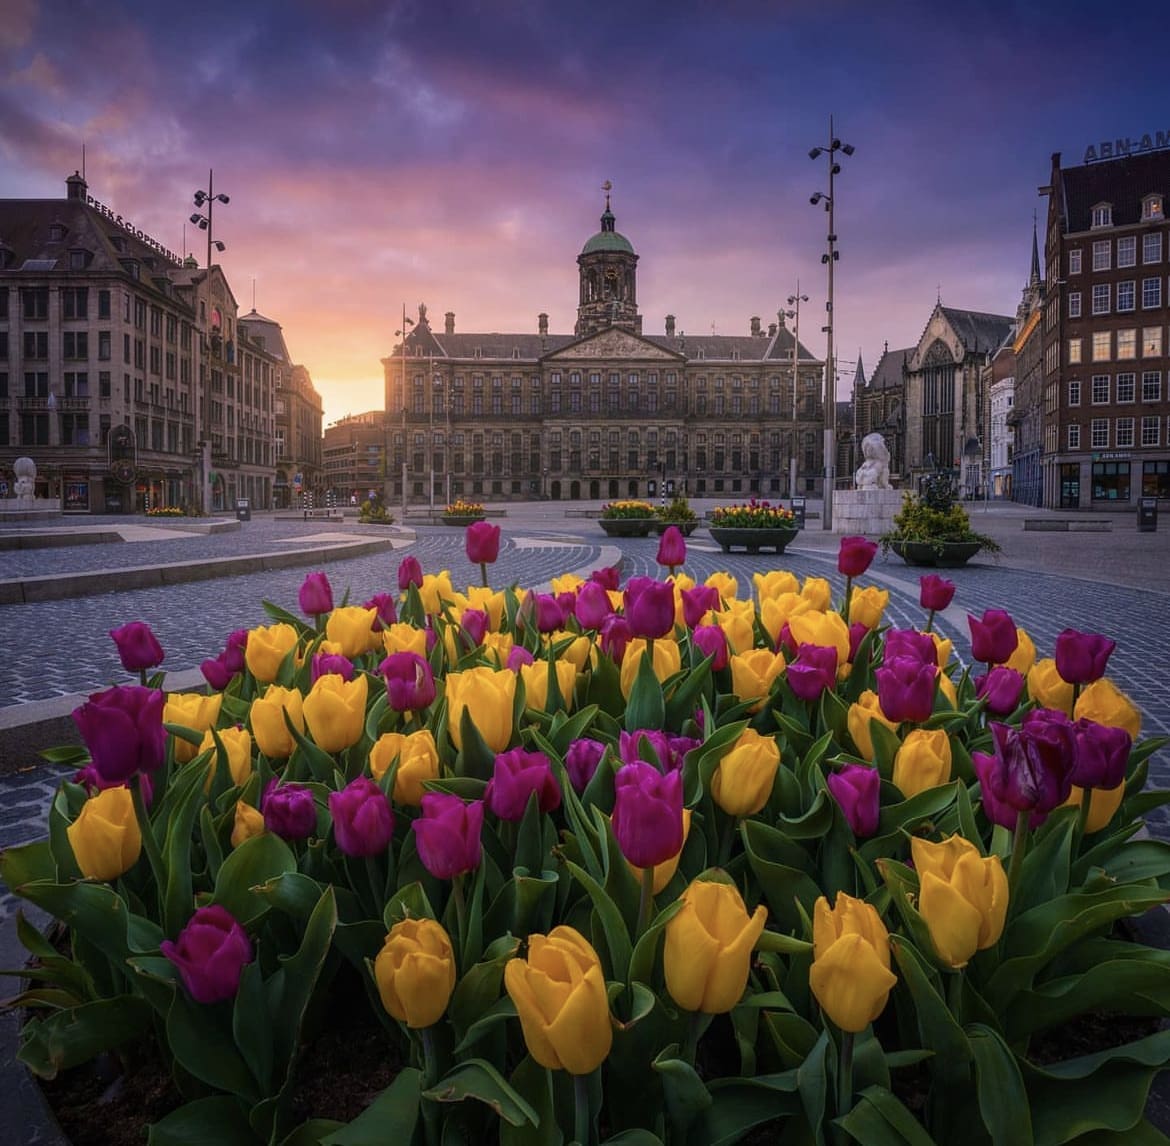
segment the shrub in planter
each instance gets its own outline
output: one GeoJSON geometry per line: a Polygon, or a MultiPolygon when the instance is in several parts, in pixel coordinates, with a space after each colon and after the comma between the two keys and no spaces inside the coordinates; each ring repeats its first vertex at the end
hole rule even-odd
{"type": "Polygon", "coordinates": [[[954,500],[950,479],[945,475],[935,475],[925,478],[921,494],[904,493],[901,511],[893,518],[893,529],[882,535],[880,542],[885,552],[892,549],[912,564],[945,558],[947,552],[965,549],[968,557],[982,549],[996,554],[1002,549],[994,539],[973,529],[966,510],[954,500]]]}

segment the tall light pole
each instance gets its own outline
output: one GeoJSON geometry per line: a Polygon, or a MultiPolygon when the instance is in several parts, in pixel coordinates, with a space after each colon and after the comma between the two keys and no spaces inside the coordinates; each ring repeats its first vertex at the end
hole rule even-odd
{"type": "Polygon", "coordinates": [[[827,254],[822,255],[822,263],[828,266],[828,276],[825,332],[827,336],[827,349],[825,362],[824,499],[822,526],[824,530],[832,530],[832,499],[836,464],[836,381],[833,349],[834,317],[834,267],[839,255],[836,246],[837,238],[834,227],[835,205],[834,178],[842,169],[836,159],[838,152],[848,156],[853,154],[855,149],[834,135],[832,117],[829,119],[829,143],[824,147],[815,147],[809,150],[809,157],[814,160],[824,153],[828,159],[828,193],[815,192],[809,200],[814,206],[823,200],[828,217],[827,254]]]}
{"type": "Polygon", "coordinates": [[[401,386],[402,428],[401,503],[402,519],[405,523],[407,512],[407,479],[408,475],[407,460],[408,441],[407,426],[407,366],[406,341],[407,327],[415,324],[407,317],[405,303],[402,304],[402,327],[394,333],[401,338],[402,364],[401,386]]]}
{"type": "Polygon", "coordinates": [[[429,509],[432,516],[434,512],[434,503],[435,471],[433,440],[434,430],[434,405],[438,382],[434,373],[433,352],[429,358],[429,368],[430,390],[428,395],[429,419],[428,441],[427,445],[429,457],[429,509]]]}
{"type": "Polygon", "coordinates": [[[208,190],[197,189],[192,196],[196,208],[206,208],[206,216],[195,211],[188,220],[207,234],[207,246],[205,280],[206,292],[203,338],[203,373],[200,400],[201,409],[197,412],[200,455],[200,511],[209,516],[212,506],[211,483],[211,462],[210,373],[211,339],[210,314],[212,308],[211,275],[213,249],[219,252],[226,250],[225,243],[213,239],[213,208],[216,201],[227,205],[231,199],[224,193],[214,193],[213,170],[209,169],[208,190]]]}
{"type": "Polygon", "coordinates": [[[801,295],[798,278],[796,293],[788,297],[787,304],[791,309],[783,312],[784,316],[794,319],[792,390],[792,414],[791,443],[789,467],[789,499],[796,497],[797,467],[797,431],[798,403],[797,392],[799,340],[800,303],[809,301],[808,295],[801,295]]]}

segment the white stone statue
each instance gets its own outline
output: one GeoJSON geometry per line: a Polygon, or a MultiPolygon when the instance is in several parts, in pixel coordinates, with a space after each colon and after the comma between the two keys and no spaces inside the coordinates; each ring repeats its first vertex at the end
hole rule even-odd
{"type": "Polygon", "coordinates": [[[890,454],[881,434],[874,432],[869,434],[862,440],[861,447],[864,460],[855,475],[855,485],[858,490],[876,489],[890,489],[889,472],[890,454]]]}
{"type": "Polygon", "coordinates": [[[14,488],[17,509],[34,509],[35,491],[36,465],[32,459],[27,457],[21,457],[14,460],[13,467],[15,477],[14,488]]]}

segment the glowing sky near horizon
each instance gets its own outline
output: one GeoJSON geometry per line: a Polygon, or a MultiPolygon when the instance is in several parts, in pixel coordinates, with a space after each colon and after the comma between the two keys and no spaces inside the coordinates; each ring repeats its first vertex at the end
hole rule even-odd
{"type": "MultiPolygon", "coordinates": [[[[858,350],[869,370],[883,349],[916,343],[935,303],[1013,315],[1028,274],[1033,214],[1055,150],[1077,164],[1089,143],[1170,128],[1161,52],[1142,47],[1140,22],[1081,0],[958,4],[857,0],[650,0],[646,2],[273,0],[192,5],[126,0],[0,0],[0,198],[63,198],[65,177],[85,160],[90,193],[167,246],[180,251],[192,194],[215,168],[215,189],[232,197],[214,216],[222,262],[240,304],[281,322],[293,359],[307,366],[324,399],[326,421],[382,406],[382,358],[391,352],[402,313],[424,300],[436,328],[454,310],[458,331],[535,331],[542,310],[556,333],[572,331],[577,301],[577,253],[598,226],[604,179],[612,180],[617,226],[640,254],[638,296],[646,333],[660,333],[669,312],[681,331],[747,334],[752,314],[769,322],[798,284],[811,300],[802,313],[802,342],[823,355],[825,215],[808,198],[827,185],[825,163],[806,154],[827,139],[829,114],[855,151],[837,182],[836,332],[845,391],[858,350]]],[[[205,258],[204,238],[186,225],[186,248],[205,258]]]]}

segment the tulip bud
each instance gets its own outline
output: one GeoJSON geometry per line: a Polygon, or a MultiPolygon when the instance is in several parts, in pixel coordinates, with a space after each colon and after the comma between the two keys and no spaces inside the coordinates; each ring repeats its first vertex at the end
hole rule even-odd
{"type": "Polygon", "coordinates": [[[1024,677],[1016,670],[1002,666],[997,666],[975,679],[976,696],[984,700],[989,713],[996,716],[1009,716],[1018,705],[1024,688],[1024,677]]]}
{"type": "Polygon", "coordinates": [[[1113,788],[1086,789],[1073,785],[1069,799],[1065,802],[1065,806],[1081,807],[1087,793],[1091,791],[1091,802],[1085,824],[1085,834],[1092,834],[1102,830],[1111,822],[1125,796],[1125,782],[1123,781],[1113,788]]]}
{"type": "Polygon", "coordinates": [[[711,1014],[726,1013],[738,1004],[746,986],[754,947],[763,932],[768,911],[762,904],[749,916],[740,893],[732,884],[695,879],[681,896],[683,907],[665,926],[664,973],[667,990],[676,1004],[683,1009],[711,1014]]]}
{"type": "Polygon", "coordinates": [[[756,712],[763,708],[766,700],[771,694],[775,682],[785,670],[785,660],[783,655],[764,649],[754,649],[748,652],[731,656],[729,662],[732,679],[732,691],[743,701],[754,701],[748,711],[756,712]]]}
{"type": "Polygon", "coordinates": [[[90,754],[92,764],[106,785],[120,785],[138,772],[155,772],[165,760],[166,734],[163,727],[164,695],[161,690],[133,686],[120,686],[91,694],[86,702],[72,712],[72,718],[90,754]]]}
{"type": "Polygon", "coordinates": [[[620,565],[593,570],[590,576],[590,580],[601,585],[604,589],[616,591],[620,585],[621,569],[620,565]]]}
{"type": "Polygon", "coordinates": [[[860,588],[854,587],[851,594],[849,608],[851,645],[850,660],[852,660],[855,648],[853,634],[855,625],[860,625],[864,631],[874,630],[881,624],[890,596],[889,590],[880,589],[875,586],[867,586],[860,588]]]}
{"type": "Polygon", "coordinates": [[[625,616],[633,637],[655,640],[673,633],[675,615],[674,588],[670,583],[642,577],[631,579],[625,592],[625,616]]]}
{"type": "Polygon", "coordinates": [[[878,543],[867,540],[864,536],[845,536],[840,541],[838,560],[838,572],[844,576],[852,578],[864,574],[869,567],[878,549],[878,543]]]}
{"type": "Polygon", "coordinates": [[[673,569],[684,564],[686,560],[686,543],[680,530],[675,525],[671,525],[666,528],[661,536],[656,559],[658,564],[673,569]]]}
{"type": "Polygon", "coordinates": [[[1133,739],[1125,728],[1113,728],[1081,717],[1073,725],[1076,744],[1076,763],[1071,776],[1072,783],[1080,788],[1113,789],[1124,782],[1133,739]]]}
{"type": "Polygon", "coordinates": [[[399,565],[397,573],[397,580],[400,591],[406,592],[412,584],[420,588],[423,581],[423,572],[417,557],[408,554],[399,565]]]}
{"type": "Polygon", "coordinates": [[[340,676],[344,681],[352,681],[355,673],[354,665],[350,659],[337,653],[319,652],[312,655],[311,666],[311,681],[314,685],[321,676],[332,674],[340,676]]]}
{"type": "Polygon", "coordinates": [[[331,673],[318,678],[303,701],[303,711],[306,723],[315,743],[326,752],[337,753],[357,743],[364,733],[369,678],[364,674],[359,674],[352,680],[346,680],[340,675],[331,673]]]}
{"type": "Polygon", "coordinates": [[[1142,719],[1140,711],[1127,695],[1123,692],[1108,678],[1104,677],[1086,686],[1076,701],[1073,715],[1078,719],[1083,718],[1112,727],[1124,728],[1134,740],[1140,735],[1142,719]]]}
{"type": "Polygon", "coordinates": [[[717,625],[701,625],[693,629],[692,638],[693,644],[703,657],[713,657],[711,666],[714,671],[720,671],[728,667],[729,661],[729,652],[727,640],[722,629],[717,625]]]}
{"type": "Polygon", "coordinates": [[[228,1000],[236,995],[244,965],[252,961],[253,949],[245,931],[227,909],[217,904],[197,908],[176,941],[164,940],[160,946],[161,953],[177,967],[186,990],[196,1002],[207,1005],[228,1000]]]}
{"type": "Polygon", "coordinates": [[[622,767],[615,776],[615,801],[612,819],[614,835],[623,855],[629,863],[640,868],[654,867],[675,855],[681,850],[683,838],[682,803],[682,777],[680,771],[670,771],[665,775],[652,765],[644,763],[631,763],[622,767]]]}
{"type": "Polygon", "coordinates": [[[363,857],[376,855],[385,851],[393,835],[393,815],[389,799],[375,782],[366,777],[357,777],[340,791],[329,793],[328,804],[333,823],[335,837],[339,850],[348,856],[363,857]]]}
{"type": "Polygon", "coordinates": [[[579,738],[571,743],[566,751],[564,763],[572,786],[577,793],[583,793],[591,780],[606,750],[606,745],[598,741],[587,738],[579,738]]]}
{"type": "Polygon", "coordinates": [[[298,732],[304,732],[303,697],[299,691],[271,684],[263,694],[251,703],[250,720],[253,734],[260,751],[271,759],[283,759],[289,757],[296,746],[296,742],[285,721],[285,714],[298,732]]]}
{"type": "Polygon", "coordinates": [[[496,755],[492,779],[488,784],[484,798],[485,805],[501,820],[517,822],[523,818],[531,795],[536,794],[540,812],[548,813],[561,805],[561,793],[552,772],[548,756],[539,752],[530,752],[518,747],[496,755]]]}
{"type": "Polygon", "coordinates": [[[468,560],[473,564],[490,564],[496,561],[499,553],[501,530],[499,526],[483,521],[476,521],[467,527],[465,535],[465,549],[468,560]]]}
{"type": "Polygon", "coordinates": [[[622,665],[628,644],[632,639],[632,633],[628,622],[624,617],[614,614],[604,620],[601,630],[601,638],[600,643],[602,651],[612,659],[618,665],[622,665]]]}
{"type": "Polygon", "coordinates": [[[459,672],[449,673],[446,678],[446,692],[448,707],[448,732],[457,749],[462,749],[462,715],[467,711],[487,746],[494,752],[502,752],[511,740],[513,729],[513,715],[517,678],[515,673],[504,670],[498,671],[485,667],[475,667],[459,672]]]}
{"type": "Polygon", "coordinates": [[[122,665],[127,672],[138,673],[157,666],[164,660],[164,651],[147,623],[135,620],[108,632],[115,642],[122,665]]]}
{"type": "Polygon", "coordinates": [[[606,985],[599,958],[591,944],[573,928],[561,924],[546,935],[529,935],[527,959],[513,958],[504,967],[505,986],[520,1019],[525,1043],[532,1058],[545,1069],[562,1069],[573,1075],[590,1075],[609,1055],[613,1036],[606,985]]]}
{"type": "Polygon", "coordinates": [[[290,624],[278,623],[270,626],[259,626],[249,631],[245,652],[246,666],[259,683],[271,683],[275,681],[285,659],[298,645],[298,631],[290,624]]]}
{"type": "Polygon", "coordinates": [[[821,896],[814,905],[813,936],[814,960],[809,973],[809,985],[823,1011],[843,1031],[858,1033],[880,1015],[897,980],[890,970],[889,935],[874,906],[838,891],[835,906],[830,910],[827,899],[821,896]]]}
{"type": "MultiPolygon", "coordinates": [[[[225,754],[232,784],[241,788],[252,774],[252,736],[241,726],[234,726],[216,731],[225,754]]],[[[205,734],[197,750],[198,754],[215,749],[215,741],[210,728],[205,734]]],[[[217,754],[213,754],[205,787],[209,788],[217,765],[217,754]]]]}
{"type": "Polygon", "coordinates": [[[263,834],[265,830],[264,819],[259,810],[241,801],[236,804],[230,841],[233,848],[237,848],[247,840],[263,834]]]}
{"type": "Polygon", "coordinates": [[[836,647],[804,644],[800,648],[795,660],[788,664],[785,670],[785,677],[794,695],[805,702],[818,700],[823,692],[836,687],[838,655],[836,647]]]}
{"type": "Polygon", "coordinates": [[[489,626],[489,618],[487,613],[482,610],[467,608],[461,614],[459,620],[460,627],[466,638],[466,647],[475,648],[482,645],[489,626]]]}
{"type": "Polygon", "coordinates": [[[968,615],[972,646],[972,658],[990,665],[1001,664],[1008,660],[1018,645],[1018,633],[1013,620],[1006,611],[995,609],[987,609],[980,620],[968,615]]]}
{"type": "Polygon", "coordinates": [[[510,671],[518,674],[522,667],[535,664],[535,656],[525,646],[513,644],[508,652],[506,664],[506,668],[510,671]]]}
{"type": "Polygon", "coordinates": [[[141,849],[141,836],[130,790],[124,786],[114,786],[100,791],[85,801],[76,819],[65,830],[77,864],[84,877],[101,881],[112,881],[130,869],[137,860],[141,849]]]}
{"type": "Polygon", "coordinates": [[[224,660],[224,654],[221,653],[217,658],[211,658],[203,660],[200,665],[200,669],[209,686],[217,691],[222,691],[228,687],[234,674],[227,669],[224,660]]]}
{"type": "Polygon", "coordinates": [[[880,774],[873,766],[849,764],[827,776],[826,781],[829,791],[840,807],[855,836],[859,839],[867,838],[876,832],[880,816],[880,774]]]}
{"type": "Polygon", "coordinates": [[[583,584],[577,592],[575,611],[576,618],[583,629],[590,630],[600,629],[604,622],[611,615],[612,609],[607,592],[599,583],[590,581],[583,584]]]}
{"type": "Polygon", "coordinates": [[[722,606],[717,589],[713,586],[704,584],[681,590],[684,621],[687,627],[694,629],[710,611],[720,611],[722,606]]]}
{"type": "Polygon", "coordinates": [[[422,815],[413,821],[411,826],[420,859],[430,874],[439,879],[448,880],[478,867],[482,857],[481,835],[484,809],[484,801],[465,803],[458,796],[429,792],[421,798],[422,815]]]}
{"type": "Polygon", "coordinates": [[[896,722],[891,720],[883,711],[877,694],[870,690],[865,690],[856,702],[850,705],[847,715],[847,728],[859,755],[866,759],[872,760],[874,756],[871,727],[871,721],[876,719],[892,731],[896,731],[896,722]]]}
{"type": "Polygon", "coordinates": [[[246,664],[246,649],[249,637],[249,631],[245,629],[238,629],[229,634],[221,658],[227,671],[233,675],[243,671],[246,664]]]}
{"type": "Polygon", "coordinates": [[[904,657],[915,659],[923,663],[932,664],[937,663],[937,647],[931,634],[909,629],[891,629],[884,634],[884,650],[883,659],[887,661],[904,657]]]}
{"type": "Polygon", "coordinates": [[[897,723],[904,721],[923,723],[930,717],[933,707],[938,671],[934,662],[926,664],[909,657],[897,657],[884,661],[882,666],[875,671],[878,698],[882,710],[890,721],[897,723]]]}
{"type": "MultiPolygon", "coordinates": [[[[195,732],[203,732],[215,726],[218,720],[222,701],[222,695],[207,696],[200,693],[169,693],[163,711],[163,722],[187,727],[195,732]]],[[[175,759],[180,763],[186,763],[193,759],[198,752],[197,745],[176,735],[173,739],[175,759]]]]}
{"type": "Polygon", "coordinates": [[[756,815],[763,808],[771,795],[780,762],[780,752],[775,737],[762,735],[750,728],[745,728],[728,752],[720,760],[712,777],[710,788],[712,799],[728,815],[739,817],[756,815]]]}
{"type": "Polygon", "coordinates": [[[304,839],[314,834],[317,826],[317,810],[311,790],[299,784],[281,783],[273,778],[265,791],[261,806],[266,829],[288,841],[304,839]]]}
{"type": "Polygon", "coordinates": [[[955,583],[948,580],[936,574],[928,574],[920,577],[920,604],[922,608],[932,612],[942,611],[949,607],[954,597],[956,589],[955,583]]]}
{"type": "Polygon", "coordinates": [[[428,707],[435,700],[436,688],[433,673],[427,660],[413,652],[396,652],[384,659],[377,670],[385,678],[387,693],[387,705],[396,712],[419,711],[428,707]]]}
{"type": "Polygon", "coordinates": [[[923,791],[950,782],[952,770],[952,750],[949,736],[945,729],[914,729],[908,733],[895,755],[893,769],[893,782],[907,799],[923,791]]]}
{"type": "Polygon", "coordinates": [[[373,632],[382,632],[387,627],[397,622],[397,614],[394,596],[387,593],[381,593],[374,596],[362,604],[362,608],[367,610],[372,608],[377,612],[373,625],[373,632]]]}
{"type": "Polygon", "coordinates": [[[397,757],[398,762],[393,793],[393,800],[402,805],[419,806],[425,790],[423,786],[427,780],[436,779],[441,772],[437,747],[431,730],[424,728],[409,734],[391,732],[382,734],[371,748],[369,756],[370,771],[374,779],[379,781],[397,757]]]}
{"type": "Polygon", "coordinates": [[[1089,684],[1100,679],[1104,676],[1109,659],[1116,646],[1116,642],[1100,634],[1084,633],[1067,627],[1057,637],[1055,643],[1055,659],[1057,671],[1063,680],[1074,685],[1089,684]]]}
{"type": "Polygon", "coordinates": [[[692,738],[649,729],[642,729],[634,732],[622,731],[619,735],[619,756],[623,765],[637,763],[651,763],[664,773],[681,769],[687,753],[702,743],[692,738]]]}
{"type": "Polygon", "coordinates": [[[374,963],[374,975],[383,1007],[393,1017],[413,1029],[427,1028],[439,1022],[446,1010],[456,983],[456,970],[454,952],[449,936],[440,924],[428,918],[407,918],[392,926],[374,963]]]}
{"type": "Polygon", "coordinates": [[[333,608],[333,599],[331,586],[326,574],[322,572],[312,572],[307,575],[299,590],[298,599],[301,611],[307,615],[313,617],[331,612],[333,608]]]}

